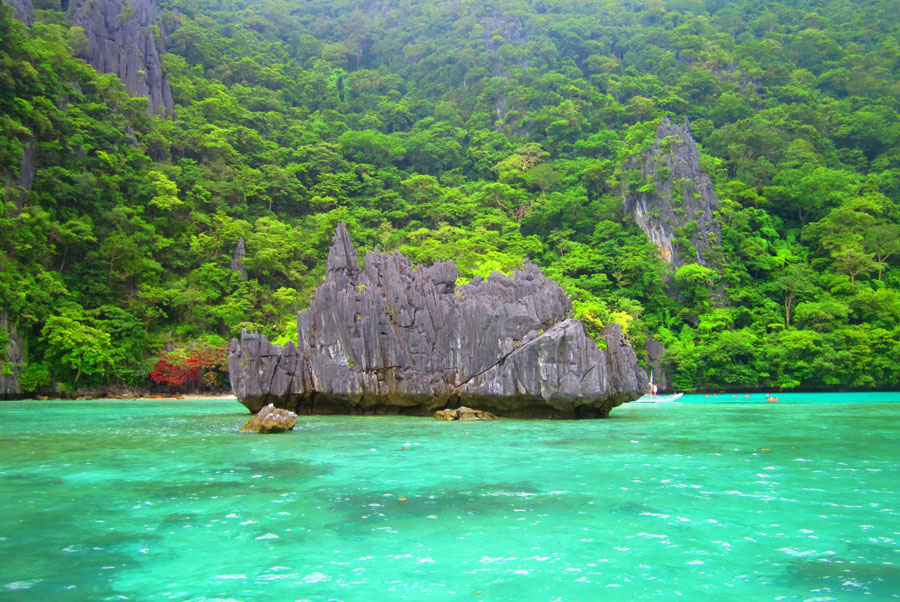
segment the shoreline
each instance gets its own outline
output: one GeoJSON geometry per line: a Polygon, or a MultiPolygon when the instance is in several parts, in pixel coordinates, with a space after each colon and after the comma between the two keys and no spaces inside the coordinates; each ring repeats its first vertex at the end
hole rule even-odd
{"type": "Polygon", "coordinates": [[[88,396],[72,398],[56,398],[46,397],[9,399],[3,401],[23,401],[28,402],[51,401],[158,401],[187,401],[210,400],[230,400],[237,401],[236,396],[232,393],[227,394],[194,394],[172,395],[153,395],[129,397],[105,396],[88,396]]]}

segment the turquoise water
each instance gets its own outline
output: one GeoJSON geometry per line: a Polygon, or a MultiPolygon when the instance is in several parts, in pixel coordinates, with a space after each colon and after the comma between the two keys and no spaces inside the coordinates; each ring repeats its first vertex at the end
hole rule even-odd
{"type": "Polygon", "coordinates": [[[235,432],[248,416],[235,401],[12,402],[0,404],[0,600],[242,600],[378,601],[399,600],[586,601],[597,600],[888,600],[900,598],[900,394],[847,395],[780,395],[779,403],[765,403],[764,397],[686,396],[682,403],[620,406],[609,420],[452,423],[409,417],[302,417],[294,432],[271,436],[242,435],[235,432]]]}

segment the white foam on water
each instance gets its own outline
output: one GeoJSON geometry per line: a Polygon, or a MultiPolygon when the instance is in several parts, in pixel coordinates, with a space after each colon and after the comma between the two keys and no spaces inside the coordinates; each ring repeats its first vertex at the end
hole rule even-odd
{"type": "Polygon", "coordinates": [[[43,580],[40,579],[33,579],[35,580],[16,581],[5,584],[4,588],[8,590],[26,590],[30,589],[36,584],[43,580]]]}
{"type": "Polygon", "coordinates": [[[280,537],[272,533],[268,533],[263,535],[262,535],[255,538],[257,540],[262,540],[277,539],[280,537]]]}

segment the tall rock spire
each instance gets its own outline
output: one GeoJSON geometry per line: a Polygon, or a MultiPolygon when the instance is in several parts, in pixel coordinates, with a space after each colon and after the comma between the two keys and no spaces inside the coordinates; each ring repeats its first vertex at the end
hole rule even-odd
{"type": "Polygon", "coordinates": [[[327,272],[345,270],[352,273],[360,271],[359,264],[358,253],[354,246],[347,228],[344,222],[340,222],[336,229],[329,252],[327,262],[327,272]]]}
{"type": "Polygon", "coordinates": [[[244,261],[246,254],[244,243],[243,236],[240,236],[237,243],[231,259],[229,266],[232,271],[240,273],[241,281],[246,281],[248,278],[248,274],[245,267],[244,261]]]}
{"type": "Polygon", "coordinates": [[[623,179],[623,193],[625,208],[657,247],[664,260],[677,266],[693,263],[710,266],[718,263],[716,257],[721,238],[721,231],[714,214],[721,207],[712,182],[701,169],[699,151],[691,132],[690,123],[686,118],[681,126],[674,125],[668,117],[660,122],[652,148],[642,155],[633,158],[627,167],[632,175],[639,175],[639,185],[633,177],[623,179]]]}

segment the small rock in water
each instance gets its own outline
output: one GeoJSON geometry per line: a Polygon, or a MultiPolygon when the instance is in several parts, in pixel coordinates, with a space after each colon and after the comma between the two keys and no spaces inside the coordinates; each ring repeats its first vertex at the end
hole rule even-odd
{"type": "Polygon", "coordinates": [[[262,433],[262,434],[283,432],[293,429],[296,423],[296,414],[288,410],[276,408],[272,403],[264,407],[253,417],[240,428],[241,432],[262,433]]]}
{"type": "Polygon", "coordinates": [[[489,412],[461,406],[455,409],[449,409],[439,410],[435,412],[434,417],[436,420],[455,421],[453,420],[466,421],[483,421],[498,420],[497,416],[489,412]]]}

